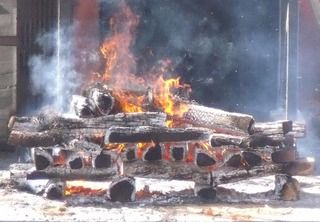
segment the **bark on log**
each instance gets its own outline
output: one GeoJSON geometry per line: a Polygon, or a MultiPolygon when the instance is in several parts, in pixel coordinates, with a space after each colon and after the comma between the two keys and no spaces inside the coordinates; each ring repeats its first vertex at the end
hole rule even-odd
{"type": "Polygon", "coordinates": [[[11,145],[21,145],[29,147],[44,146],[50,146],[58,144],[67,143],[74,139],[85,139],[102,145],[104,134],[106,129],[112,126],[146,126],[144,125],[164,127],[165,125],[166,115],[163,113],[149,113],[124,113],[89,119],[66,118],[62,117],[50,118],[50,121],[40,121],[35,117],[16,117],[7,142],[11,145]],[[39,129],[45,130],[40,132],[39,129]]]}
{"type": "Polygon", "coordinates": [[[289,135],[283,135],[279,134],[275,135],[264,135],[254,134],[249,136],[243,137],[245,136],[236,136],[223,134],[219,134],[213,133],[209,139],[209,143],[212,147],[229,146],[231,145],[240,147],[241,148],[262,148],[266,146],[271,146],[283,148],[288,147],[293,147],[294,143],[294,139],[293,136],[289,135]]]}
{"type": "Polygon", "coordinates": [[[124,162],[123,165],[125,175],[135,177],[140,177],[160,179],[177,180],[191,180],[196,182],[205,183],[209,184],[209,170],[194,166],[192,163],[167,161],[163,160],[161,161],[155,161],[151,162],[139,161],[124,162]]]}
{"type": "Polygon", "coordinates": [[[250,169],[237,169],[226,167],[224,167],[218,170],[211,173],[212,180],[211,184],[214,186],[244,180],[248,178],[261,176],[265,176],[279,173],[283,172],[283,166],[279,164],[267,164],[260,166],[256,166],[250,169]]]}
{"type": "Polygon", "coordinates": [[[96,85],[88,89],[86,95],[87,93],[87,97],[92,100],[92,101],[96,107],[96,111],[95,115],[97,116],[101,116],[108,115],[112,110],[114,108],[115,100],[111,93],[111,91],[102,85],[100,84],[96,84],[96,85]]]}
{"type": "Polygon", "coordinates": [[[78,169],[72,169],[61,167],[54,167],[50,168],[46,168],[45,170],[34,171],[30,173],[27,174],[27,179],[29,180],[40,179],[52,179],[56,178],[64,180],[107,180],[112,178],[117,175],[117,169],[113,168],[101,169],[86,168],[78,169]]]}
{"type": "Polygon", "coordinates": [[[254,118],[250,115],[225,111],[220,109],[211,108],[199,105],[192,104],[188,104],[188,111],[182,116],[182,121],[193,125],[199,127],[204,127],[212,129],[219,133],[236,134],[242,135],[248,133],[252,135],[253,131],[254,118]]]}
{"type": "Polygon", "coordinates": [[[107,130],[105,136],[105,144],[114,143],[131,143],[148,142],[152,142],[152,141],[157,143],[162,142],[171,142],[188,141],[192,141],[207,140],[210,134],[209,130],[202,128],[198,128],[194,127],[190,128],[176,128],[158,127],[143,126],[139,127],[112,127],[107,130]]]}

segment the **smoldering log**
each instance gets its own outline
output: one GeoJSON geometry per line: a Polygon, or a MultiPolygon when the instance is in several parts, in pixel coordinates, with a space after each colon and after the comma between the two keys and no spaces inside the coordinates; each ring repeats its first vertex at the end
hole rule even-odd
{"type": "Polygon", "coordinates": [[[107,180],[112,178],[117,175],[117,168],[97,169],[87,167],[80,169],[73,169],[61,167],[51,167],[44,170],[42,170],[34,171],[30,173],[27,174],[27,179],[29,180],[42,179],[49,179],[58,178],[64,180],[107,180]]]}
{"type": "Polygon", "coordinates": [[[111,201],[128,202],[134,201],[135,199],[136,190],[135,185],[135,179],[132,177],[121,177],[114,180],[113,181],[110,185],[108,191],[108,196],[111,201]]]}
{"type": "Polygon", "coordinates": [[[193,104],[187,104],[188,111],[182,116],[182,121],[193,125],[194,126],[206,127],[214,130],[219,133],[234,134],[238,134],[242,135],[247,133],[252,134],[253,130],[254,118],[250,115],[239,113],[229,112],[219,109],[211,108],[199,105],[193,104]]]}
{"type": "Polygon", "coordinates": [[[52,155],[46,150],[42,150],[41,148],[36,148],[34,151],[34,160],[35,166],[37,170],[41,170],[45,169],[50,166],[52,166],[54,162],[53,159],[52,155]]]}
{"type": "Polygon", "coordinates": [[[82,118],[87,118],[96,116],[96,110],[97,108],[94,102],[91,98],[87,98],[79,95],[74,95],[72,96],[71,105],[71,110],[78,116],[82,118]]]}
{"type": "Polygon", "coordinates": [[[215,187],[214,187],[210,185],[205,184],[201,184],[195,183],[194,192],[195,196],[199,197],[204,200],[212,200],[216,199],[216,191],[215,187]]]}
{"type": "Polygon", "coordinates": [[[161,145],[158,143],[156,144],[154,144],[154,146],[147,148],[145,152],[143,154],[143,161],[157,161],[162,159],[162,153],[163,153],[161,145]]]}
{"type": "Polygon", "coordinates": [[[154,161],[150,162],[142,161],[137,160],[139,161],[125,162],[124,161],[123,166],[125,175],[135,177],[140,177],[160,179],[177,180],[189,180],[208,183],[209,179],[209,174],[208,170],[198,167],[191,163],[179,162],[168,161],[164,160],[160,161],[154,161]]]}
{"type": "Polygon", "coordinates": [[[174,128],[160,127],[144,126],[139,127],[112,127],[106,130],[105,139],[105,144],[114,143],[130,143],[149,142],[153,141],[157,143],[162,142],[171,142],[188,141],[192,141],[207,140],[210,134],[210,131],[206,129],[193,127],[189,128],[174,128]]]}
{"type": "Polygon", "coordinates": [[[49,181],[45,188],[43,196],[48,199],[55,200],[62,199],[64,197],[65,183],[66,182],[54,180],[49,180],[49,181]]]}
{"type": "Polygon", "coordinates": [[[280,148],[289,147],[293,147],[295,142],[293,136],[291,135],[283,135],[279,134],[275,135],[267,135],[255,134],[248,136],[238,136],[213,133],[210,138],[209,142],[212,147],[227,146],[231,145],[240,147],[241,148],[261,148],[267,146],[282,147],[280,148]]]}
{"type": "Polygon", "coordinates": [[[195,154],[196,154],[195,160],[195,164],[200,167],[204,167],[213,166],[216,162],[216,160],[211,156],[207,153],[199,149],[197,149],[195,154]]]}
{"type": "Polygon", "coordinates": [[[284,172],[283,171],[283,165],[279,164],[264,164],[266,165],[256,166],[250,169],[236,169],[228,167],[223,167],[218,170],[214,171],[213,170],[211,174],[212,185],[215,186],[228,183],[235,182],[247,179],[248,178],[261,176],[265,176],[280,173],[284,172]]]}
{"type": "Polygon", "coordinates": [[[96,108],[95,111],[95,115],[97,116],[108,115],[112,110],[114,108],[115,100],[111,93],[111,91],[102,85],[100,84],[96,84],[96,85],[87,90],[87,96],[94,104],[96,108]]]}
{"type": "Polygon", "coordinates": [[[284,174],[278,174],[276,175],[275,176],[275,194],[276,198],[287,201],[294,201],[299,199],[300,186],[298,181],[294,178],[293,179],[290,175],[284,174]]]}

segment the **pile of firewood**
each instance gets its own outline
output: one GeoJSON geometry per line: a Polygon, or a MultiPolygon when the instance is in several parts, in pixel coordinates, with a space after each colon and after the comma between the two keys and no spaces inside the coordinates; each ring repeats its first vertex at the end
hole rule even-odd
{"type": "Polygon", "coordinates": [[[147,112],[131,113],[123,113],[119,102],[113,94],[112,90],[100,83],[86,90],[82,95],[73,96],[71,106],[75,116],[44,112],[34,117],[12,117],[9,123],[10,134],[8,143],[12,145],[34,148],[34,163],[36,169],[26,175],[27,179],[48,179],[55,181],[48,185],[45,193],[49,197],[62,197],[64,193],[63,181],[83,179],[90,180],[112,180],[107,196],[114,201],[131,201],[135,199],[135,188],[134,177],[145,177],[167,179],[191,180],[195,182],[195,194],[201,197],[214,198],[216,191],[215,187],[221,184],[242,180],[251,177],[273,174],[283,174],[288,176],[277,177],[276,194],[283,199],[291,199],[283,196],[287,192],[284,188],[287,182],[292,183],[291,175],[306,173],[314,166],[306,160],[298,157],[296,139],[305,137],[306,129],[304,124],[287,120],[274,122],[256,123],[251,115],[229,112],[218,109],[206,107],[184,100],[176,99],[187,105],[188,109],[182,116],[169,116],[154,106],[151,90],[146,90],[144,108],[147,112]],[[165,122],[169,119],[176,123],[173,128],[169,128],[165,122]]]}

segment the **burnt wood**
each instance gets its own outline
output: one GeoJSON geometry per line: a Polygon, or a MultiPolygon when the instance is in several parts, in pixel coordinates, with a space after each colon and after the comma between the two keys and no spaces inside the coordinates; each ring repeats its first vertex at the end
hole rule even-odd
{"type": "Polygon", "coordinates": [[[47,168],[44,170],[34,171],[30,173],[28,173],[26,178],[29,180],[40,179],[51,179],[56,178],[64,180],[107,180],[112,178],[117,175],[117,169],[114,168],[100,169],[89,168],[87,167],[80,169],[73,169],[61,167],[49,167],[51,168],[47,168]]]}
{"type": "Polygon", "coordinates": [[[146,161],[157,161],[162,159],[162,148],[160,144],[155,144],[154,146],[147,148],[148,149],[144,152],[143,156],[143,160],[146,161]]]}
{"type": "Polygon", "coordinates": [[[290,175],[306,176],[313,175],[315,171],[315,165],[316,163],[314,158],[308,157],[306,158],[302,158],[296,159],[296,160],[285,164],[284,171],[286,173],[290,175]]]}
{"type": "Polygon", "coordinates": [[[54,200],[58,200],[63,198],[64,196],[65,182],[53,180],[49,180],[49,181],[44,190],[44,192],[43,196],[48,199],[54,200]]]}
{"type": "Polygon", "coordinates": [[[195,183],[194,192],[195,196],[196,196],[204,200],[214,200],[216,199],[216,195],[217,191],[216,190],[213,186],[200,184],[195,183]]]}
{"type": "Polygon", "coordinates": [[[91,98],[87,98],[82,96],[77,95],[73,95],[72,97],[71,104],[71,110],[78,116],[82,118],[87,118],[96,116],[97,108],[94,102],[91,98]]]}
{"type": "Polygon", "coordinates": [[[300,186],[298,181],[294,178],[293,179],[290,175],[284,174],[278,174],[276,175],[275,176],[275,195],[277,199],[288,201],[295,201],[299,199],[300,186]]]}
{"type": "Polygon", "coordinates": [[[115,100],[111,93],[111,91],[101,85],[96,85],[88,89],[87,96],[94,104],[96,108],[95,111],[96,111],[95,115],[98,116],[107,115],[111,112],[114,107],[115,103],[115,100]]]}
{"type": "Polygon", "coordinates": [[[92,166],[97,169],[103,169],[110,168],[112,166],[113,160],[112,155],[106,152],[101,152],[101,153],[93,158],[92,162],[92,166]]]}
{"type": "Polygon", "coordinates": [[[119,177],[121,178],[114,179],[110,185],[108,191],[108,196],[111,201],[128,202],[134,201],[135,199],[136,188],[135,187],[135,179],[132,177],[119,177]]]}
{"type": "Polygon", "coordinates": [[[192,128],[174,128],[160,127],[143,126],[139,127],[112,127],[106,130],[105,137],[105,144],[114,143],[130,143],[149,142],[153,142],[157,143],[162,142],[169,142],[190,141],[207,140],[209,136],[210,132],[209,130],[202,128],[190,127],[192,128]]]}
{"type": "Polygon", "coordinates": [[[185,159],[186,151],[185,147],[179,146],[175,146],[171,147],[170,151],[171,159],[177,161],[183,161],[185,159]]]}
{"type": "Polygon", "coordinates": [[[197,150],[196,154],[195,163],[197,166],[202,167],[212,166],[216,163],[215,159],[208,154],[204,152],[197,150]]]}
{"type": "Polygon", "coordinates": [[[48,167],[53,165],[54,163],[52,155],[46,150],[42,150],[41,148],[38,148],[34,150],[34,160],[35,166],[37,170],[42,170],[47,168],[48,167]]]}
{"type": "Polygon", "coordinates": [[[154,113],[148,112],[146,113],[123,113],[95,118],[80,119],[74,118],[68,118],[60,116],[51,117],[47,120],[40,119],[36,117],[14,117],[11,121],[12,128],[9,136],[8,143],[12,145],[20,145],[29,147],[44,146],[50,146],[58,144],[67,143],[74,139],[87,140],[102,145],[104,136],[105,130],[112,126],[146,126],[144,125],[164,127],[165,125],[166,115],[163,113],[154,113]]]}

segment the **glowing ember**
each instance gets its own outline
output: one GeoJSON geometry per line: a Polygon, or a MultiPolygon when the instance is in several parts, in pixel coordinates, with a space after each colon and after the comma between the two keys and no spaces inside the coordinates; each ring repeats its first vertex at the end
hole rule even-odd
{"type": "Polygon", "coordinates": [[[100,196],[105,195],[107,190],[103,188],[100,187],[102,186],[100,183],[98,187],[98,185],[92,182],[84,181],[69,181],[65,187],[64,194],[66,196],[78,195],[93,196],[100,196]]]}

